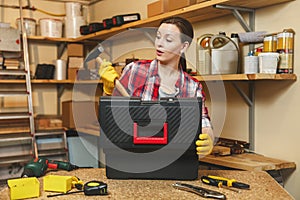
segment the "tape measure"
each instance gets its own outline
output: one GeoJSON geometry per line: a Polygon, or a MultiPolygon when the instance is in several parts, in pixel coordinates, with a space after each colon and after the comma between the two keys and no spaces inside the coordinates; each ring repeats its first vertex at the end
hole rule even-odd
{"type": "Polygon", "coordinates": [[[83,190],[85,195],[89,196],[96,195],[107,195],[107,184],[101,181],[90,181],[84,184],[84,188],[83,190]]]}

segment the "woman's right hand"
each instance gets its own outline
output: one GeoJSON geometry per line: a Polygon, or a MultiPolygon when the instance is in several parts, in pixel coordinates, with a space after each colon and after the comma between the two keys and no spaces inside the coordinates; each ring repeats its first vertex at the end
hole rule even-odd
{"type": "Polygon", "coordinates": [[[104,92],[108,95],[111,95],[113,91],[115,84],[115,79],[118,79],[119,77],[119,75],[115,70],[111,63],[107,61],[103,60],[100,66],[99,72],[98,72],[101,79],[102,79],[103,83],[103,88],[104,92]]]}

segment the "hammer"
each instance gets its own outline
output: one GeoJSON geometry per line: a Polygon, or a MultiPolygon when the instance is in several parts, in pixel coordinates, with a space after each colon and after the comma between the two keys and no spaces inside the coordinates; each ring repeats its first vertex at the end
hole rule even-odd
{"type": "MultiPolygon", "coordinates": [[[[84,65],[87,69],[87,63],[95,58],[101,67],[102,60],[99,56],[103,51],[104,53],[104,49],[101,44],[98,44],[86,57],[84,61],[84,65]]],[[[117,78],[116,80],[115,78],[115,88],[122,94],[120,95],[128,97],[130,96],[127,91],[124,87],[117,78]]]]}

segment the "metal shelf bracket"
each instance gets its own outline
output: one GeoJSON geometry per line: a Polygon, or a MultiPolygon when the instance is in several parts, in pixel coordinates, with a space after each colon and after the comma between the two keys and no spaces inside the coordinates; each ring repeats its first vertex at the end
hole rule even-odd
{"type": "MultiPolygon", "coordinates": [[[[254,150],[255,138],[255,117],[254,113],[255,109],[254,105],[255,89],[255,84],[253,81],[249,81],[248,90],[249,94],[248,95],[234,82],[232,83],[234,87],[249,107],[249,126],[248,130],[249,132],[249,136],[250,150],[254,150]]],[[[224,9],[231,10],[231,11],[233,15],[237,20],[246,32],[250,32],[255,31],[255,9],[240,7],[231,6],[223,5],[218,5],[218,4],[213,7],[220,9],[224,9]],[[246,21],[240,12],[245,12],[249,14],[249,23],[246,22],[246,21]]],[[[254,44],[250,44],[249,47],[249,52],[254,50],[254,44]]]]}
{"type": "Polygon", "coordinates": [[[242,90],[236,82],[232,82],[232,83],[234,87],[249,107],[249,115],[248,113],[249,119],[249,125],[248,130],[250,147],[248,148],[253,151],[254,150],[255,138],[255,100],[254,102],[255,96],[255,85],[254,81],[249,81],[248,86],[248,95],[242,90]]]}

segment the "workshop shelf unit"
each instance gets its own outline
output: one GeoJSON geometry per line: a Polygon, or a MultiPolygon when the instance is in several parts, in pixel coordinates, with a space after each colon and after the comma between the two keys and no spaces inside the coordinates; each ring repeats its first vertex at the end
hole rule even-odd
{"type": "MultiPolygon", "coordinates": [[[[294,0],[272,0],[274,1],[260,0],[245,1],[235,0],[209,0],[183,8],[148,18],[133,22],[120,26],[86,35],[76,38],[50,38],[39,36],[33,36],[29,37],[29,41],[35,43],[52,43],[58,45],[58,55],[62,55],[67,43],[85,43],[105,40],[112,36],[132,28],[151,27],[157,27],[162,19],[171,16],[181,16],[193,23],[221,17],[232,14],[246,31],[247,32],[255,31],[255,11],[256,9],[283,3],[290,2],[294,0]],[[249,23],[246,22],[241,14],[241,12],[249,14],[249,23]]],[[[219,75],[215,76],[211,75],[197,77],[202,81],[215,80],[230,81],[249,107],[249,137],[250,149],[254,151],[255,137],[254,139],[255,121],[254,116],[255,81],[260,80],[296,80],[296,75],[280,75],[258,74],[254,75],[238,74],[232,74],[228,75],[219,75]],[[247,94],[240,88],[236,81],[248,81],[249,85],[247,94]]],[[[254,49],[254,45],[249,43],[249,52],[254,49]]],[[[59,95],[57,99],[61,99],[59,95]]]]}
{"type": "MultiPolygon", "coordinates": [[[[28,42],[36,44],[52,44],[57,46],[58,58],[62,55],[68,43],[82,43],[84,44],[95,43],[95,41],[102,41],[112,36],[131,28],[150,27],[157,27],[162,19],[171,16],[179,16],[184,17],[193,23],[221,17],[232,14],[234,15],[246,31],[254,31],[253,25],[255,18],[255,11],[256,9],[274,5],[294,1],[292,0],[275,0],[271,1],[265,0],[253,0],[249,1],[231,0],[209,0],[180,9],[168,12],[152,17],[129,23],[118,27],[114,27],[108,30],[104,30],[76,38],[52,38],[40,36],[28,36],[28,42]],[[249,13],[250,26],[247,25],[241,18],[240,12],[244,12],[249,13]]],[[[215,75],[195,76],[200,81],[225,81],[232,82],[249,106],[250,117],[249,136],[251,144],[254,144],[254,120],[253,118],[254,114],[255,82],[262,80],[275,81],[295,81],[297,78],[295,74],[254,74],[250,75],[244,74],[229,74],[227,75],[215,75]],[[247,95],[241,90],[239,88],[236,83],[241,81],[249,83],[249,95],[247,95]]],[[[57,85],[58,100],[60,100],[60,96],[62,93],[64,87],[74,84],[87,84],[102,83],[102,81],[91,81],[51,80],[31,80],[31,83],[35,85],[52,84],[57,85]]],[[[26,82],[23,80],[0,80],[0,84],[1,86],[9,84],[20,84],[26,82]]],[[[52,0],[55,1],[66,2],[63,0],[52,0]]],[[[94,2],[93,0],[89,2],[94,2]]]]}

